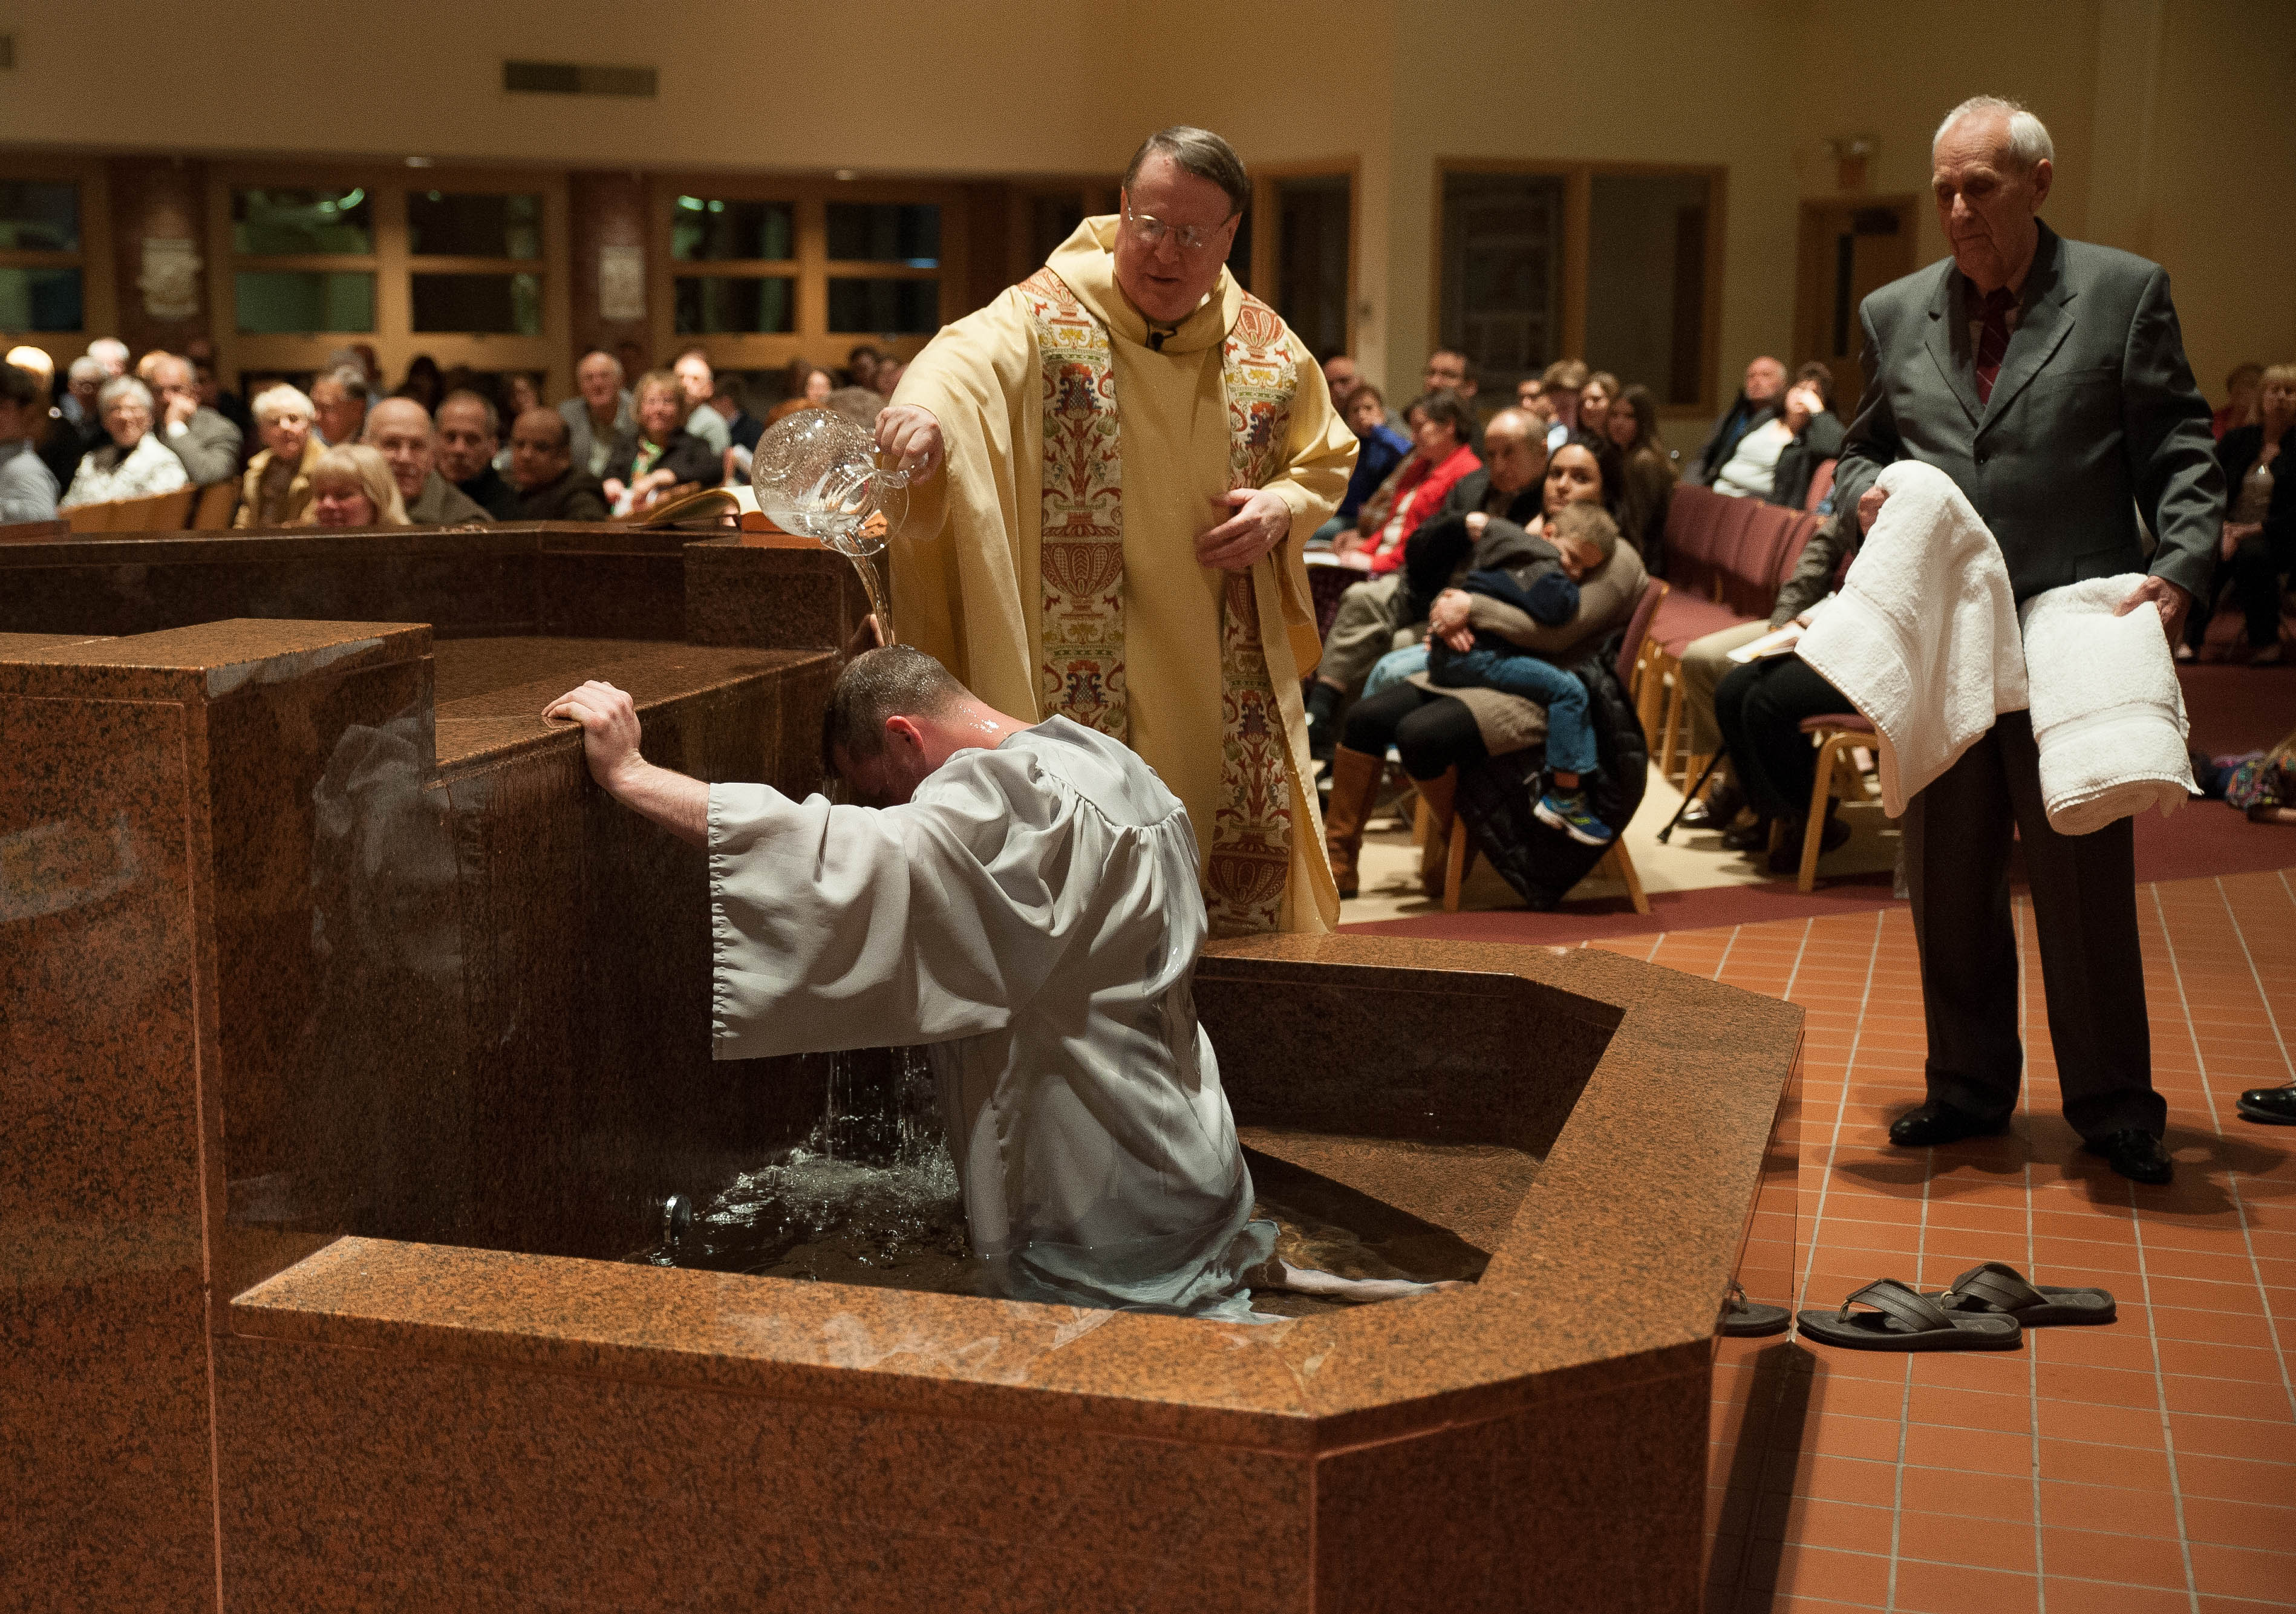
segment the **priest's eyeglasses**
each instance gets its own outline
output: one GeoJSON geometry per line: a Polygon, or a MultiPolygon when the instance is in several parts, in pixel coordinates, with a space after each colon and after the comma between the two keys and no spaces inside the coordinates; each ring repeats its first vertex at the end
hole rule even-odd
{"type": "Polygon", "coordinates": [[[1174,240],[1183,252],[1193,255],[1210,250],[1225,224],[1209,230],[1195,226],[1172,226],[1151,215],[1132,212],[1128,208],[1123,217],[1136,240],[1152,251],[1160,248],[1168,238],[1174,240]]]}

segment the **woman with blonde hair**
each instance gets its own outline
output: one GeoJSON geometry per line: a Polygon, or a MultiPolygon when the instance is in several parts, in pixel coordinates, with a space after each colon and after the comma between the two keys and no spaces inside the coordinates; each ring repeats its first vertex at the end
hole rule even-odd
{"type": "Polygon", "coordinates": [[[252,458],[243,475],[239,506],[233,521],[236,528],[272,528],[299,525],[311,499],[309,474],[326,449],[312,429],[316,414],[314,402],[300,389],[283,383],[267,388],[254,398],[250,410],[265,448],[252,458]]]}
{"type": "Polygon", "coordinates": [[[676,487],[689,485],[714,487],[723,482],[723,463],[707,444],[684,429],[682,422],[692,407],[678,377],[672,372],[657,370],[642,374],[632,389],[636,426],[619,435],[610,455],[603,490],[615,515],[642,512],[676,487]]]}
{"type": "Polygon", "coordinates": [[[321,452],[309,474],[311,503],[301,525],[350,528],[410,525],[389,460],[378,449],[364,443],[334,446],[321,452]]]}

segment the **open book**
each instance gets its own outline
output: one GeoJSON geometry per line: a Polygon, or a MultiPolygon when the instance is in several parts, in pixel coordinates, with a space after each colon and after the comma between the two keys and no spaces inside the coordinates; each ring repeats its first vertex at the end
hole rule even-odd
{"type": "Polygon", "coordinates": [[[1726,653],[1733,663],[1744,664],[1759,660],[1791,653],[1805,630],[1797,621],[1789,623],[1726,653]]]}

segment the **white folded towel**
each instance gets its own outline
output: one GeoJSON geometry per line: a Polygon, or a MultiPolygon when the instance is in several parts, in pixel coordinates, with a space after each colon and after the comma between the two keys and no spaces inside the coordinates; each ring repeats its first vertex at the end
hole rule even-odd
{"type": "Polygon", "coordinates": [[[1926,463],[1905,459],[1885,468],[1876,484],[1889,493],[1833,604],[1816,618],[1795,648],[1802,660],[1833,684],[1877,728],[1883,807],[1893,817],[1902,815],[1910,798],[1948,768],[2006,712],[2028,705],[2026,663],[2007,570],[1992,535],[1950,477],[1926,463]]]}
{"type": "Polygon", "coordinates": [[[2112,614],[2144,578],[2135,573],[2087,580],[2047,591],[2029,600],[2019,612],[2030,678],[2030,707],[2045,808],[2051,826],[2063,835],[2084,835],[2152,805],[2166,815],[2187,800],[2194,787],[2186,745],[2189,725],[2170,650],[2155,608],[2147,602],[2122,617],[2112,614]]]}

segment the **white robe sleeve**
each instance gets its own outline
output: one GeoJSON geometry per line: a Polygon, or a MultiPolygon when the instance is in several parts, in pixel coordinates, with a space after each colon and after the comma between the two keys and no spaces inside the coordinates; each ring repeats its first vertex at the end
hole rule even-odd
{"type": "Polygon", "coordinates": [[[1071,817],[1033,792],[1022,801],[996,788],[995,770],[953,765],[934,780],[930,800],[882,811],[832,804],[818,795],[797,803],[764,785],[721,784],[710,788],[709,821],[713,938],[713,1053],[723,1060],[936,1042],[1000,1029],[1033,998],[1059,961],[1074,927],[1058,900],[1073,839],[1071,817]]]}

